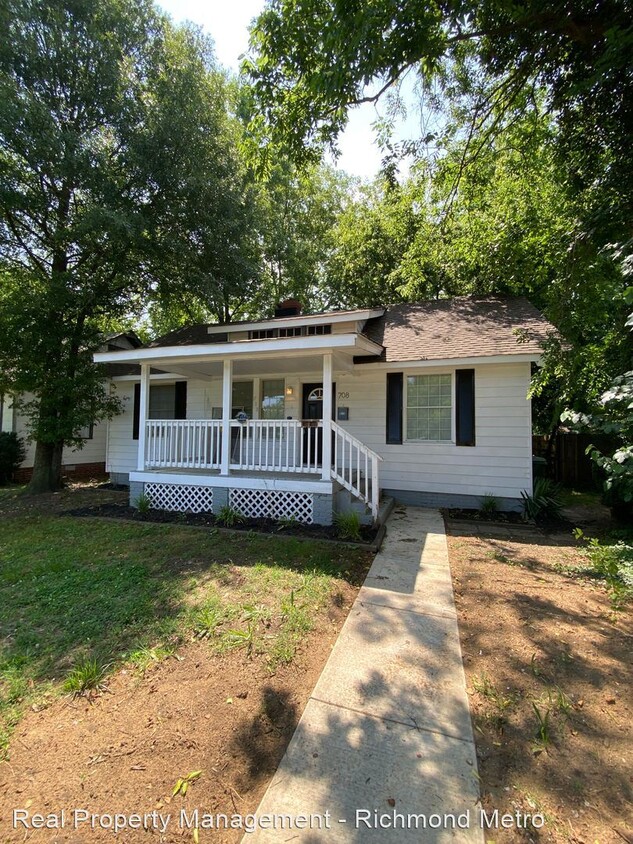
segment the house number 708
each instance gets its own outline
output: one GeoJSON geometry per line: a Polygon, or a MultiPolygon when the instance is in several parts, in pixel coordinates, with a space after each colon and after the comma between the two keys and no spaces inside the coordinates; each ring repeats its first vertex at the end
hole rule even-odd
{"type": "Polygon", "coordinates": [[[338,394],[338,398],[341,399],[348,399],[349,397],[349,392],[347,391],[339,391],[338,394]]]}

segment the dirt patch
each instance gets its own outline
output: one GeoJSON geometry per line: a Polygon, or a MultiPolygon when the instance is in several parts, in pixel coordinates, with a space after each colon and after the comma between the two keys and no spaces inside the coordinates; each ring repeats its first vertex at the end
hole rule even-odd
{"type": "Polygon", "coordinates": [[[527,530],[488,534],[483,525],[470,536],[463,521],[453,533],[448,521],[448,539],[466,676],[476,741],[484,807],[507,812],[543,813],[547,822],[542,829],[490,830],[489,841],[620,842],[633,840],[633,702],[631,695],[633,641],[633,613],[630,608],[614,613],[603,583],[569,573],[568,568],[587,562],[571,538],[527,530]]]}
{"type": "MultiPolygon", "coordinates": [[[[66,808],[68,825],[72,808],[85,808],[97,814],[158,812],[172,816],[166,833],[127,830],[118,835],[121,842],[153,841],[167,843],[193,840],[193,830],[179,828],[180,810],[244,815],[255,811],[270,778],[275,771],[357,591],[348,585],[331,603],[325,621],[307,637],[301,652],[290,666],[283,666],[271,677],[263,661],[247,659],[241,651],[215,656],[207,643],[194,642],[179,650],[178,655],[150,668],[143,676],[134,670],[119,671],[108,683],[107,691],[88,701],[84,698],[58,700],[46,711],[30,712],[20,724],[12,742],[10,763],[0,763],[0,826],[2,842],[105,842],[114,839],[111,831],[90,828],[30,831],[11,829],[12,809],[28,807],[30,812],[57,813],[66,808]],[[177,779],[199,769],[203,772],[183,796],[171,797],[177,779]]],[[[199,831],[200,841],[238,842],[241,831],[199,831]]]]}

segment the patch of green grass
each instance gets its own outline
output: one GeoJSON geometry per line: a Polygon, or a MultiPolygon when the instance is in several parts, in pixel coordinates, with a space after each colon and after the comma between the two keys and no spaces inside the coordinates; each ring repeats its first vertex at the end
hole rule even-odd
{"type": "Polygon", "coordinates": [[[601,505],[601,492],[593,490],[579,490],[566,487],[562,487],[560,492],[561,502],[564,507],[575,506],[590,506],[595,507],[601,505]]]}
{"type": "Polygon", "coordinates": [[[539,709],[535,702],[531,702],[536,718],[537,724],[535,736],[535,746],[539,749],[547,749],[551,742],[551,735],[550,716],[551,710],[548,708],[544,710],[539,709]]]}
{"type": "MultiPolygon", "coordinates": [[[[590,569],[584,571],[580,568],[579,573],[596,577],[605,581],[609,592],[612,606],[615,611],[620,610],[633,599],[633,544],[620,538],[605,539],[601,541],[596,538],[590,538],[584,550],[590,562],[590,569]]],[[[583,531],[577,529],[574,534],[577,539],[584,539],[583,531]]]]}
{"type": "Polygon", "coordinates": [[[75,696],[82,695],[90,691],[98,691],[104,689],[104,679],[108,669],[108,666],[100,664],[96,658],[93,657],[89,658],[84,658],[71,669],[63,683],[63,690],[67,693],[75,696]]]}
{"type": "Polygon", "coordinates": [[[179,643],[195,636],[209,640],[214,648],[226,629],[242,630],[246,639],[252,626],[252,654],[261,652],[274,665],[276,652],[291,658],[332,592],[339,590],[341,578],[358,584],[369,560],[365,552],[287,536],[253,534],[221,535],[180,526],[26,514],[0,520],[0,757],[6,749],[10,735],[26,705],[44,705],[51,695],[63,692],[65,679],[70,692],[90,686],[86,662],[96,657],[110,672],[127,660],[142,670],[173,653],[179,643]],[[299,609],[288,612],[285,603],[292,591],[299,609]]]}
{"type": "Polygon", "coordinates": [[[519,696],[517,693],[513,692],[504,693],[497,689],[487,675],[484,674],[480,676],[474,676],[472,681],[474,689],[491,703],[499,713],[503,713],[512,707],[517,703],[519,696]]]}
{"type": "Polygon", "coordinates": [[[338,512],[334,518],[334,522],[339,538],[345,540],[354,540],[358,541],[362,538],[360,533],[361,523],[359,515],[354,511],[338,512]]]}

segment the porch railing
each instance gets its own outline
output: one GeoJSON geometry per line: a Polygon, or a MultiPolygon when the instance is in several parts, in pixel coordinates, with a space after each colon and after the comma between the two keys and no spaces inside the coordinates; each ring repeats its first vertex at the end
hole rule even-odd
{"type": "Polygon", "coordinates": [[[222,424],[220,420],[193,420],[148,420],[146,430],[147,435],[145,455],[145,463],[147,468],[219,469],[221,464],[221,452],[222,424]]]}
{"type": "Polygon", "coordinates": [[[318,420],[304,422],[299,420],[250,420],[243,422],[232,420],[230,424],[231,435],[230,468],[234,470],[244,470],[301,473],[321,473],[322,421],[318,420]]]}
{"type": "MultiPolygon", "coordinates": [[[[267,472],[322,474],[323,420],[230,420],[230,433],[229,470],[267,472]]],[[[146,468],[220,469],[222,453],[222,420],[193,420],[148,420],[146,424],[145,462],[146,468]]],[[[373,518],[377,519],[379,498],[379,464],[381,457],[348,432],[332,421],[332,461],[330,476],[371,509],[373,518]]]]}
{"type": "Polygon", "coordinates": [[[379,462],[383,460],[379,455],[336,423],[332,422],[333,443],[332,450],[332,478],[337,481],[357,498],[370,507],[374,521],[377,519],[379,504],[379,462]]]}

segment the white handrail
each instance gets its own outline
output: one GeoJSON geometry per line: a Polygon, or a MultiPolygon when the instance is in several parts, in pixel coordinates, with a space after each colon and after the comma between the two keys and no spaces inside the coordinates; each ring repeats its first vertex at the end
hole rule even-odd
{"type": "MultiPolygon", "coordinates": [[[[230,420],[230,470],[319,474],[322,470],[323,420],[230,420]]],[[[147,420],[145,435],[145,467],[150,468],[221,469],[222,439],[222,420],[192,419],[188,420],[147,420]]],[[[378,464],[383,458],[332,420],[332,462],[330,476],[371,508],[372,518],[377,520],[380,494],[378,464]]]]}
{"type": "Polygon", "coordinates": [[[213,469],[220,468],[221,454],[221,420],[188,419],[186,420],[146,420],[145,464],[146,468],[180,468],[213,469]]]}
{"type": "Polygon", "coordinates": [[[297,420],[232,420],[230,424],[231,435],[230,466],[231,470],[243,470],[300,473],[320,473],[320,442],[322,427],[321,419],[308,422],[297,420]]]}
{"type": "Polygon", "coordinates": [[[333,435],[332,466],[331,476],[356,497],[370,507],[374,523],[378,516],[380,491],[378,464],[383,458],[333,421],[331,427],[333,435]]]}

